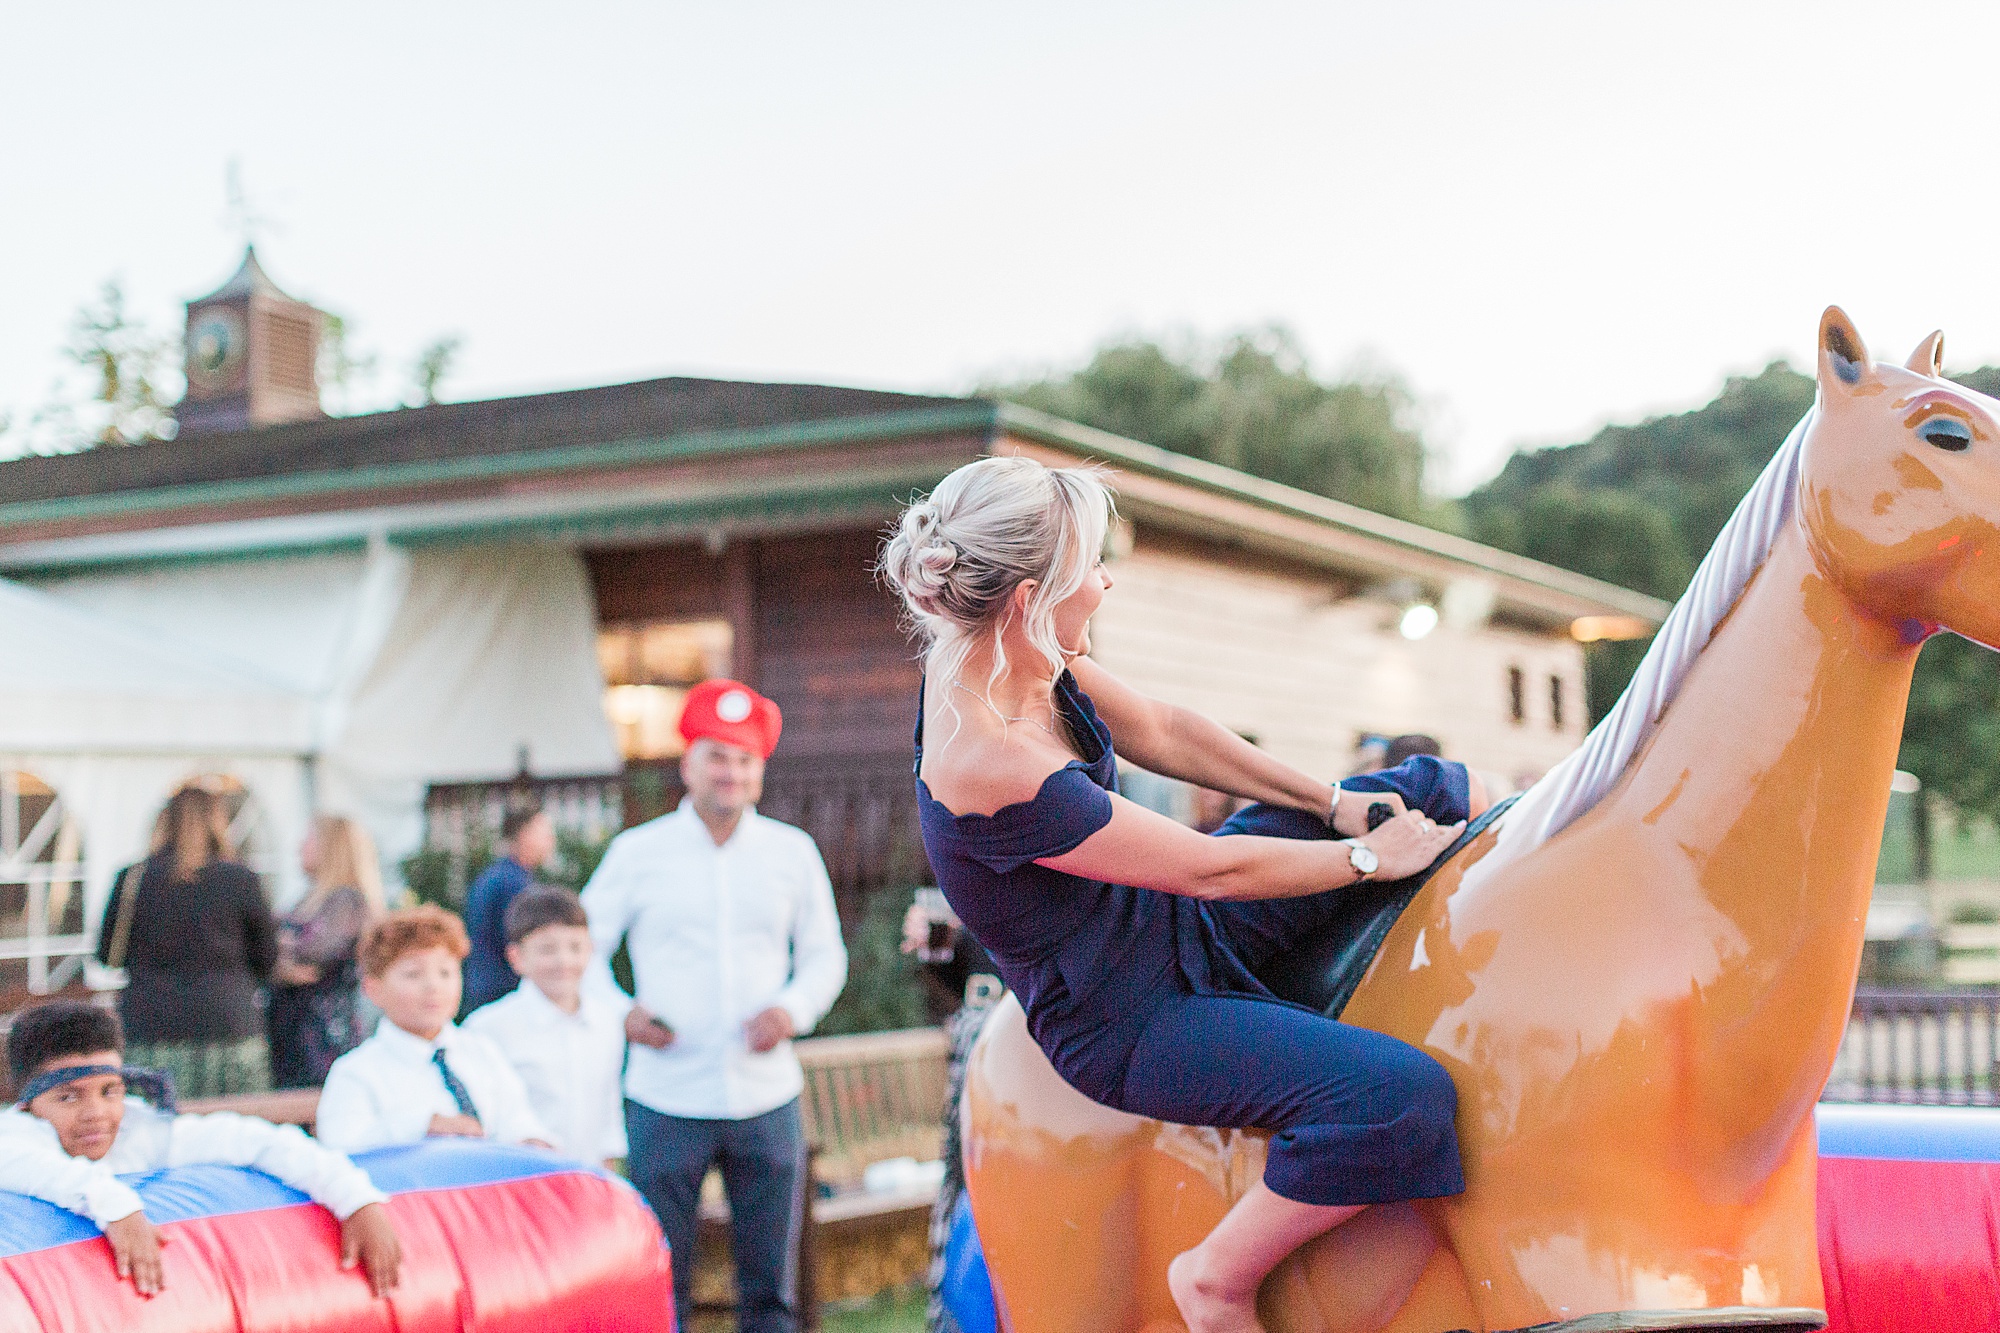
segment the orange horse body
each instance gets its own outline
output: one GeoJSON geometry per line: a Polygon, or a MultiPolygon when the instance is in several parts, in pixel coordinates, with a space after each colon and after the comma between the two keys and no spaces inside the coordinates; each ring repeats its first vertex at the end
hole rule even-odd
{"type": "MultiPolygon", "coordinates": [[[[1413,1043],[1439,1059],[1456,1080],[1467,1191],[1456,1198],[1375,1208],[1296,1252],[1264,1284],[1259,1311],[1273,1333],[1431,1333],[1528,1328],[1817,1327],[1824,1315],[1816,1248],[1814,1109],[1846,1025],[1911,674],[1922,638],[1939,627],[2000,644],[2000,404],[1937,379],[1939,339],[1930,338],[1904,368],[1872,365],[1846,317],[1831,309],[1821,324],[1820,401],[1805,432],[1795,504],[1757,569],[1610,790],[1579,818],[1537,846],[1510,847],[1504,818],[1442,866],[1401,917],[1342,1017],[1413,1043]],[[1941,414],[1964,422],[1967,446],[1919,436],[1941,414]]],[[[1263,1167],[1262,1134],[1168,1125],[1096,1106],[1063,1084],[1030,1039],[1012,1000],[995,1014],[973,1055],[963,1115],[972,1204],[1006,1327],[1014,1333],[1164,1333],[1181,1327],[1164,1280],[1168,1259],[1201,1239],[1263,1167]]]]}

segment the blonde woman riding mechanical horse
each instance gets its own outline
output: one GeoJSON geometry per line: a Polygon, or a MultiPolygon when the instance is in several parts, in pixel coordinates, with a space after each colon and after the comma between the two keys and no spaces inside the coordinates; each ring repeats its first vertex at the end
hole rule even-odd
{"type": "Polygon", "coordinates": [[[1173,1259],[1168,1276],[1174,1301],[1192,1333],[1257,1332],[1256,1297],[1261,1280],[1291,1251],[1377,1203],[1452,1195],[1462,1190],[1452,1080],[1431,1057],[1396,1039],[1340,1023],[1274,997],[1251,973],[1260,961],[1310,936],[1343,888],[1364,879],[1397,880],[1424,870],[1487,805],[1484,791],[1464,767],[1425,756],[1333,787],[1288,767],[1207,718],[1139,695],[1089,659],[1089,621],[1113,585],[1100,560],[1112,499],[1089,469],[1051,469],[1026,458],[994,457],[963,466],[906,511],[881,560],[928,648],[918,733],[918,796],[926,849],[947,898],[1021,1000],[1035,1041],[1068,1083],[1102,1105],[1179,1124],[1260,1127],[1274,1132],[1264,1172],[1202,1243],[1173,1259]],[[1115,794],[1116,753],[1154,772],[1258,802],[1206,837],[1115,794]],[[1392,816],[1370,832],[1369,807],[1386,804],[1392,816]]]}

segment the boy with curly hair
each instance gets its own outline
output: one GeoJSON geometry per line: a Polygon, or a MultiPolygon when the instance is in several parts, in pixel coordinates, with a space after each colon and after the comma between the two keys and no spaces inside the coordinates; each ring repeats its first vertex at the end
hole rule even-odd
{"type": "Polygon", "coordinates": [[[484,1137],[502,1142],[550,1146],[551,1135],[535,1115],[519,1075],[493,1043],[452,1023],[462,995],[461,963],[470,947],[460,919],[435,906],[426,905],[389,913],[367,930],[360,948],[363,993],[384,1012],[375,1034],[333,1063],[318,1103],[317,1132],[323,1143],[350,1152],[419,1141],[428,1136],[484,1137]]]}

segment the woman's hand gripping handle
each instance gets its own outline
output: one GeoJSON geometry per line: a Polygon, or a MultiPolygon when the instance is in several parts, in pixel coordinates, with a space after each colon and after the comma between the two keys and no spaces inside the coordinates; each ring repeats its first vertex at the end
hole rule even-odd
{"type": "Polygon", "coordinates": [[[1355,840],[1368,847],[1378,857],[1379,865],[1371,877],[1383,881],[1399,880],[1423,871],[1462,834],[1466,826],[1464,821],[1440,826],[1418,809],[1396,814],[1371,832],[1355,840]]]}

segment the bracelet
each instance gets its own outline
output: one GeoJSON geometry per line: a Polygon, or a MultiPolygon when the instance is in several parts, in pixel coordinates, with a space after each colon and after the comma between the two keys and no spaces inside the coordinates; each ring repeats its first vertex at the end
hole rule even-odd
{"type": "Polygon", "coordinates": [[[1336,831],[1336,822],[1339,803],[1344,791],[1340,782],[1336,781],[1332,786],[1333,795],[1326,821],[1326,825],[1329,831],[1336,831]]]}

